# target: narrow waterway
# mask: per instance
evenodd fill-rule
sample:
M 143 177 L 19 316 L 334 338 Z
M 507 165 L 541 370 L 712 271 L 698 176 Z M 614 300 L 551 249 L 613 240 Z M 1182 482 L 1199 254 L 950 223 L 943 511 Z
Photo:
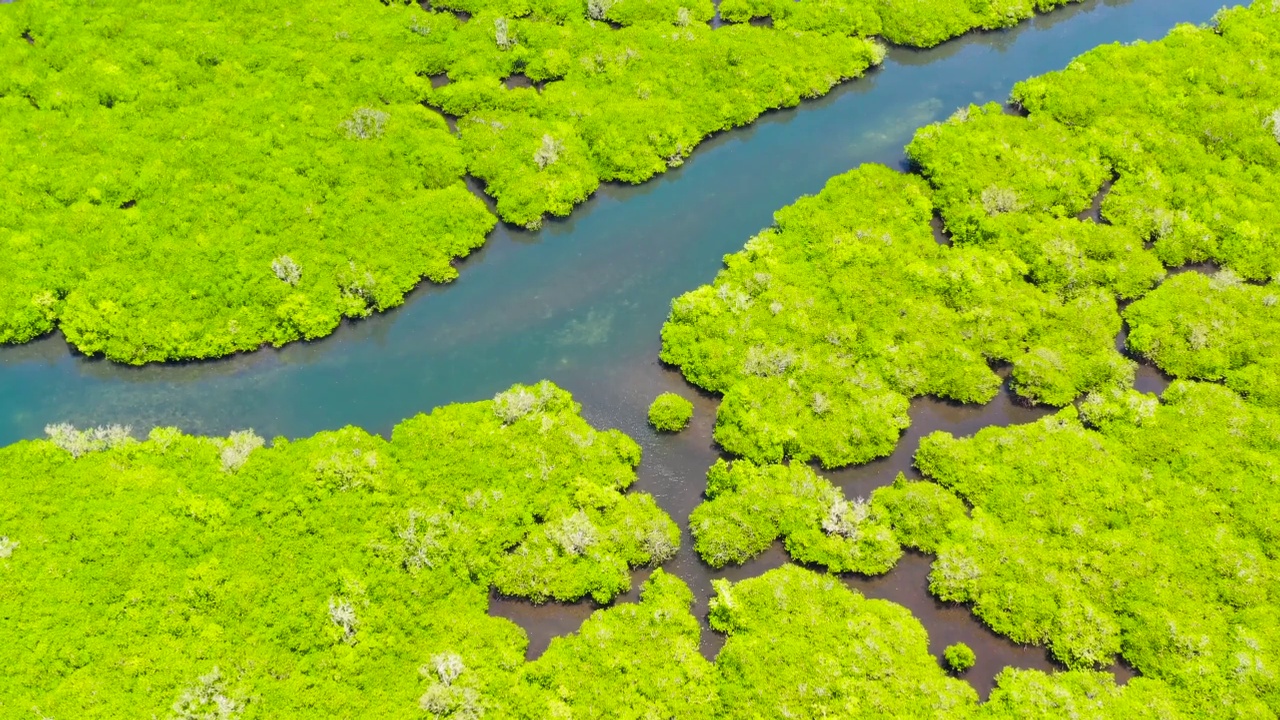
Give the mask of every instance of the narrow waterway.
M 916 128 L 971 102 L 1003 101 L 1015 81 L 1064 66 L 1071 58 L 1097 44 L 1159 38 L 1177 22 L 1206 22 L 1221 0 L 1089 0 L 1002 32 L 974 34 L 929 51 L 892 50 L 883 68 L 797 109 L 771 113 L 747 128 L 723 134 L 700 146 L 684 166 L 642 186 L 608 186 L 566 220 L 549 223 L 539 234 L 499 227 L 482 250 L 463 263 L 457 283 L 420 289 L 398 310 L 345 326 L 329 339 L 212 362 L 129 368 L 73 355 L 57 335 L 24 346 L 0 348 L 0 445 L 40 435 L 47 423 L 175 425 L 194 433 L 218 434 L 249 426 L 266 436 L 302 436 L 348 424 L 386 433 L 400 419 L 445 403 L 487 398 L 513 383 L 550 379 L 575 393 L 591 423 L 625 430 L 646 449 L 639 484 L 682 524 L 700 498 L 705 470 L 717 453 L 709 437 L 716 401 L 698 394 L 656 361 L 658 333 L 672 298 L 714 278 L 722 257 L 770 222 L 773 211 L 821 188 L 828 178 L 867 161 L 902 166 L 902 148 Z M 978 650 L 979 664 L 965 676 L 985 695 L 995 672 L 1005 665 L 1049 668 L 1044 649 L 1017 647 L 985 631 L 964 608 L 939 605 L 926 593 L 928 558 L 907 555 L 898 569 L 883 578 L 848 581 L 869 596 L 888 598 L 911 608 L 929 629 L 934 651 L 961 638 Z M 964 435 L 990 424 L 1022 423 L 1041 414 L 1001 398 L 985 407 L 962 407 L 921 398 L 912 404 L 912 427 L 891 459 L 829 475 L 852 495 L 864 495 L 908 467 L 919 436 L 937 428 Z M 535 653 L 551 636 L 574 630 L 591 609 L 588 605 L 538 608 L 497 600 L 494 612 L 518 619 L 530 632 Z M 713 573 L 696 559 L 685 547 L 666 567 L 691 583 L 703 614 L 712 577 L 747 578 L 785 560 L 777 550 L 742 568 Z M 665 389 L 696 399 L 695 424 L 680 436 L 657 436 L 643 422 L 648 402 Z M 712 655 L 723 639 L 704 631 L 704 650 Z

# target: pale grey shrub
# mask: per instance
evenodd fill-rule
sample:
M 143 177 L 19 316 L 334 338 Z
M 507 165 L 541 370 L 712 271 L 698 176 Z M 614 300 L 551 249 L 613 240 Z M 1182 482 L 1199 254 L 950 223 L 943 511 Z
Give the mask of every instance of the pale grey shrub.
M 744 364 L 744 372 L 748 375 L 767 377 L 782 375 L 794 364 L 796 358 L 793 353 L 784 349 L 766 350 L 758 345 L 749 349 Z
M 536 392 L 526 387 L 515 387 L 509 390 L 496 394 L 493 401 L 493 407 L 495 412 L 504 424 L 508 425 L 531 413 L 541 411 L 554 392 L 545 381 L 537 386 Z
M 1280 109 L 1277 109 L 1267 118 L 1266 123 L 1271 130 L 1277 142 L 1280 142 Z
M 822 523 L 822 527 L 825 532 L 857 540 L 860 534 L 861 525 L 869 519 L 871 512 L 870 505 L 862 498 L 858 498 L 851 502 L 837 495 L 831 502 L 827 516 Z
M 343 121 L 342 126 L 345 130 L 348 138 L 361 140 L 381 137 L 384 133 L 386 123 L 390 116 L 385 112 L 367 107 L 357 109 L 349 119 Z
M 821 393 L 815 393 L 813 403 L 813 411 L 818 415 L 822 415 L 826 413 L 830 410 L 830 401 Z
M 376 451 L 366 451 L 356 447 L 348 450 L 335 451 L 331 456 L 317 460 L 313 467 L 317 479 L 323 483 L 345 491 L 362 487 L 375 481 L 379 475 L 379 461 Z
M 477 720 L 484 715 L 484 709 L 480 702 L 479 695 L 475 689 L 468 687 L 449 686 L 442 684 L 432 684 L 418 702 L 421 708 L 436 717 L 447 717 L 459 720 Z
M 274 259 L 271 264 L 272 271 L 278 279 L 292 286 L 296 286 L 301 278 L 301 268 L 292 258 L 286 255 L 282 255 Z
M 433 656 L 430 663 L 421 667 L 419 671 L 422 675 L 438 682 L 433 682 L 419 700 L 419 707 L 436 717 L 448 717 L 463 720 L 477 720 L 483 716 L 484 708 L 478 692 L 473 688 L 455 685 L 455 681 L 464 673 L 465 667 L 460 656 L 454 653 L 443 653 Z
M 608 11 L 613 5 L 616 0 L 588 0 L 588 16 L 594 20 L 604 20 Z M 688 14 L 686 8 L 681 8 L 684 12 L 686 19 Z
M 224 687 L 219 669 L 215 666 L 210 673 L 199 677 L 196 685 L 187 689 L 172 707 L 174 720 L 232 720 L 239 716 L 245 704 L 229 697 Z
M 517 43 L 514 33 L 510 30 L 507 19 L 499 17 L 494 19 L 495 33 L 495 41 L 498 48 L 504 50 L 514 47 Z
M 977 581 L 982 575 L 982 570 L 973 559 L 962 554 L 963 550 L 952 548 L 945 548 L 941 550 L 930 574 L 931 591 L 941 599 L 963 601 L 969 599 L 976 588 Z
M 337 597 L 331 597 L 328 604 L 329 608 L 328 613 L 332 623 L 342 629 L 344 634 L 343 639 L 349 643 L 353 640 L 359 624 L 355 609 L 351 602 L 343 598 Z
M 654 565 L 659 565 L 674 556 L 678 548 L 669 538 L 661 526 L 655 526 L 648 529 L 641 543 L 650 557 L 649 564 Z
M 448 515 L 442 514 L 425 516 L 419 511 L 411 509 L 408 514 L 408 524 L 397 531 L 397 536 L 402 542 L 402 555 L 401 564 L 407 570 L 412 571 L 434 567 L 433 554 L 441 547 L 441 539 L 447 532 Z
M 542 169 L 557 162 L 563 149 L 563 143 L 549 134 L 544 134 L 541 145 L 535 152 L 534 159 L 538 166 Z
M 598 531 L 587 515 L 580 509 L 574 514 L 567 516 L 560 521 L 549 525 L 547 529 L 547 534 L 550 539 L 555 542 L 569 555 L 580 556 L 598 540 Z
M 992 186 L 982 191 L 981 200 L 985 212 L 990 216 L 1019 211 L 1023 207 L 1015 191 L 1011 189 Z
M 253 451 L 266 445 L 264 440 L 251 429 L 240 431 L 234 431 L 225 439 L 216 439 L 215 441 L 220 448 L 220 458 L 224 472 L 230 473 L 239 470 L 247 461 Z
M 10 539 L 8 536 L 0 536 L 0 559 L 9 558 L 12 554 L 20 545 L 18 541 Z
M 465 669 L 463 662 L 460 656 L 455 653 L 442 653 L 432 657 L 431 667 L 442 683 L 447 686 L 452 685 L 453 681 L 458 678 Z
M 69 423 L 58 423 L 45 426 L 45 433 L 54 445 L 71 454 L 73 458 L 78 458 L 88 453 L 109 450 L 131 442 L 131 427 L 114 424 L 79 430 Z

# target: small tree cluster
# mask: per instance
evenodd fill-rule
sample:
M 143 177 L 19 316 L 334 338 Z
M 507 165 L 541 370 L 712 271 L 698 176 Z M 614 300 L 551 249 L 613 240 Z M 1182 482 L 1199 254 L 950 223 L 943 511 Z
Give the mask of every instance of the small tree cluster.
M 292 258 L 287 255 L 283 255 L 274 259 L 271 264 L 272 271 L 280 281 L 284 282 L 292 286 L 296 286 L 301 278 L 301 268 Z
M 669 432 L 678 432 L 684 429 L 690 421 L 693 413 L 693 406 L 688 400 L 674 393 L 667 392 L 658 396 L 649 407 L 648 414 L 649 423 L 658 430 Z
M 112 449 L 130 441 L 131 427 L 118 425 L 99 426 L 81 431 L 66 422 L 46 426 L 45 433 L 56 446 L 71 454 L 73 458 L 78 458 L 88 453 Z
M 962 673 L 973 667 L 976 662 L 976 656 L 973 650 L 964 643 L 956 643 L 945 648 L 944 653 L 944 657 L 948 666 L 956 673 Z
M 355 110 L 352 116 L 343 122 L 342 126 L 346 131 L 348 138 L 361 140 L 382 137 L 389 116 L 386 112 L 366 107 Z

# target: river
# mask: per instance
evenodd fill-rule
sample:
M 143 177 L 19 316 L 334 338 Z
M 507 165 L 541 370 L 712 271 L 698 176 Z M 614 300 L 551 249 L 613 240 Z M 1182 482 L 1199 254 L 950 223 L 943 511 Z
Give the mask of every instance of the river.
M 1000 32 L 971 34 L 930 51 L 891 49 L 883 67 L 799 108 L 769 113 L 749 127 L 719 135 L 700 146 L 683 166 L 640 186 L 606 185 L 568 219 L 550 222 L 538 233 L 500 226 L 482 249 L 460 264 L 460 279 L 447 286 L 422 286 L 397 310 L 344 325 L 331 338 L 221 360 L 130 368 L 73 354 L 58 334 L 21 346 L 0 348 L 0 444 L 41 436 L 45 424 L 66 421 L 79 425 L 125 423 L 142 432 L 154 425 L 176 425 L 191 433 L 216 434 L 250 426 L 264 436 L 301 436 L 350 424 L 386 434 L 397 421 L 440 404 L 487 398 L 514 383 L 550 379 L 573 392 L 593 425 L 623 429 L 643 445 L 639 484 L 682 524 L 699 500 L 705 471 L 717 454 L 709 435 L 717 401 L 699 394 L 657 361 L 658 334 L 672 298 L 714 278 L 724 254 L 738 250 L 750 235 L 770 224 L 772 211 L 819 190 L 828 178 L 867 161 L 903 167 L 903 147 L 916 129 L 972 102 L 1004 101 L 1015 81 L 1062 67 L 1073 57 L 1098 44 L 1160 38 L 1177 22 L 1207 22 L 1221 0 L 1089 0 Z M 881 579 L 848 578 L 852 587 L 908 605 L 929 629 L 933 651 L 961 638 L 976 649 L 980 663 L 965 676 L 984 696 L 1003 665 L 1050 668 L 1044 649 L 1019 647 L 987 632 L 964 608 L 937 604 L 926 592 L 927 557 L 907 555 L 897 569 Z M 962 407 L 923 398 L 912 403 L 912 427 L 891 459 L 827 475 L 853 495 L 864 495 L 909 467 L 920 434 L 940 428 L 965 435 L 986 425 L 1029 421 L 1045 411 L 1019 407 L 1005 394 L 985 407 Z M 517 619 L 529 630 L 535 655 L 554 634 L 572 631 L 590 611 L 590 605 L 536 607 L 495 599 L 493 612 Z M 665 567 L 691 583 L 703 615 L 712 577 L 753 576 L 785 560 L 778 548 L 743 568 L 713 572 L 693 556 L 687 534 L 680 554 Z M 645 409 L 656 393 L 671 389 L 695 400 L 695 424 L 679 436 L 658 436 L 645 424 Z M 723 639 L 704 630 L 704 652 L 713 655 Z

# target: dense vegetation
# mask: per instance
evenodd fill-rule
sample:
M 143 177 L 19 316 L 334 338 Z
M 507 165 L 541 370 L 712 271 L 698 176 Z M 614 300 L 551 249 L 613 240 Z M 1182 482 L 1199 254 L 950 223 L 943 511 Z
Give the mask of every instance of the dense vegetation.
M 882 51 L 868 40 L 744 27 L 714 33 L 671 6 L 660 22 L 645 8 L 624 31 L 588 19 L 580 7 L 522 9 L 495 5 L 465 23 L 450 12 L 368 2 L 296 5 L 256 0 L 219 8 L 161 1 L 147 3 L 26 1 L 1 7 L 0 138 L 10 151 L 0 166 L 0 185 L 9 201 L 0 215 L 0 342 L 23 342 L 60 326 L 77 349 L 123 362 L 208 357 L 329 334 L 342 319 L 393 307 L 423 278 L 442 283 L 457 275 L 450 263 L 481 244 L 495 220 L 461 182 L 467 170 L 487 181 L 504 219 L 534 226 L 545 211 L 564 215 L 603 179 L 638 181 L 681 159 L 708 133 L 749 122 L 762 111 L 820 94 L 878 61 Z M 539 79 L 564 78 L 545 93 L 504 88 L 501 79 L 522 69 Z M 423 100 L 465 118 L 457 137 Z M 455 82 L 434 91 L 429 75 L 447 71 Z M 710 3 L 694 8 L 696 19 L 710 17 Z
M 988 703 L 979 706 L 972 687 L 948 676 L 928 650 L 926 632 L 906 609 L 886 601 L 865 599 L 833 578 L 789 565 L 734 585 L 720 581 L 711 604 L 711 625 L 729 636 L 716 661 L 724 718 L 871 718 L 894 717 L 933 718 L 1176 718 L 1176 711 L 1163 684 L 1140 678 L 1119 689 L 1107 672 L 1075 671 L 1047 675 L 1041 672 L 1006 669 L 999 676 Z
M 688 381 L 725 396 L 718 412 L 715 438 L 725 449 L 758 462 L 815 458 L 828 467 L 864 461 L 890 453 L 907 421 L 908 398 L 929 394 L 971 403 L 991 400 L 1002 382 L 990 363 L 1011 361 L 1015 390 L 1031 400 L 1062 405 L 1085 392 L 1129 385 L 1133 365 L 1115 351 L 1112 339 L 1121 327 L 1115 298 L 1099 283 L 1065 293 L 1028 283 L 1029 264 L 1010 252 L 976 246 L 945 246 L 935 241 L 930 225 L 933 209 L 931 188 L 921 179 L 879 166 L 865 166 L 831 180 L 821 193 L 776 213 L 775 226 L 752 238 L 743 251 L 726 257 L 726 266 L 713 283 L 676 299 L 663 333 L 662 360 L 681 366 Z M 1083 237 L 1093 232 L 1086 223 L 1072 220 Z
M 655 428 L 661 431 L 672 432 L 678 432 L 684 429 L 691 420 L 693 412 L 693 406 L 691 402 L 674 393 L 667 392 L 659 395 L 651 404 L 647 414 L 649 423 Z
M 993 29 L 1009 27 L 1029 17 L 1078 0 L 982 0 L 963 2 L 951 0 L 832 0 L 796 3 L 785 0 L 721 0 L 720 11 L 722 18 L 731 22 L 744 22 L 756 18 L 771 18 L 774 27 L 780 29 L 811 30 L 834 34 L 879 35 L 896 44 L 920 47 L 930 47 L 974 29 Z
M 630 587 L 630 568 L 666 560 L 678 544 L 678 529 L 647 495 L 625 494 L 640 458 L 639 446 L 617 431 L 597 432 L 584 422 L 568 394 L 547 384 L 512 389 L 487 402 L 444 407 L 399 424 L 389 442 L 352 428 L 295 441 L 275 440 L 268 449 L 251 431 L 220 439 L 191 437 L 163 427 L 139 443 L 118 428 L 87 431 L 51 426 L 51 440 L 23 442 L 0 451 L 0 485 L 7 500 L 1 511 L 0 656 L 9 669 L 0 681 L 0 715 L 26 714 L 33 705 L 53 717 L 128 717 L 161 713 L 185 693 L 220 693 L 246 708 L 246 717 L 383 715 L 411 717 L 423 683 L 438 675 L 459 703 L 474 693 L 505 703 L 504 674 L 522 665 L 524 637 L 511 623 L 486 617 L 488 589 L 534 599 L 610 599 Z M 438 653 L 458 654 L 468 670 L 458 679 L 416 669 Z M 653 604 L 688 603 L 687 596 L 661 589 Z
M 1130 349 L 1151 359 L 1162 369 L 1174 377 L 1219 380 L 1255 402 L 1272 407 L 1280 406 L 1280 308 L 1276 307 L 1280 289 L 1275 283 L 1264 286 L 1245 284 L 1231 270 L 1221 270 L 1211 278 L 1196 272 L 1187 272 L 1174 277 L 1125 311 L 1125 317 L 1132 328 L 1127 341 Z
M 462 0 L 443 4 L 474 13 L 465 23 L 446 12 L 428 13 L 422 29 L 427 72 L 448 74 L 449 83 L 427 93 L 427 102 L 456 117 L 470 172 L 486 183 L 486 191 L 496 199 L 498 215 L 509 222 L 536 228 L 545 214 L 566 215 L 605 181 L 641 182 L 678 164 L 709 134 L 749 123 L 767 109 L 797 105 L 803 98 L 821 96 L 840 81 L 857 76 L 882 59 L 884 50 L 867 39 L 814 32 L 784 32 L 746 25 L 710 29 L 705 23 L 712 11 L 710 1 L 655 3 L 593 1 L 600 17 L 627 24 L 619 29 L 585 16 L 578 2 L 545 6 L 522 2 L 479 3 Z M 503 80 L 517 73 L 546 87 L 507 87 Z
M 938 510 L 922 538 L 915 527 L 894 527 L 903 543 L 938 553 L 931 577 L 931 591 L 944 600 L 971 603 L 975 613 L 996 631 L 1020 642 L 1046 644 L 1057 659 L 1073 669 L 1109 665 L 1118 654 L 1147 677 L 1168 683 L 1186 713 L 1206 717 L 1273 717 L 1280 709 L 1280 688 L 1273 670 L 1280 662 L 1280 565 L 1280 415 L 1246 402 L 1228 388 L 1179 381 L 1159 399 L 1132 390 L 1088 399 L 1078 413 L 1072 406 L 1038 423 L 1008 428 L 987 428 L 968 440 L 937 433 L 922 440 L 915 462 L 935 483 L 900 483 L 875 500 L 891 507 L 910 495 Z
M 23 0 L 0 7 L 0 141 L 6 149 L 0 172 L 0 342 L 23 342 L 60 326 L 74 347 L 124 362 L 215 356 L 330 333 L 341 320 L 394 306 L 424 277 L 443 283 L 457 275 L 449 262 L 480 245 L 495 221 L 462 183 L 465 161 L 461 145 L 438 114 L 417 104 L 430 82 L 415 75 L 421 51 L 408 27 L 421 10 L 363 2 L 287 3 L 243 0 L 231 6 L 169 2 Z
M 1212 284 L 1229 288 L 1207 298 L 1208 281 L 1178 278 L 1129 309 L 1130 346 L 1178 376 L 1223 380 L 1262 402 L 1277 403 L 1274 351 L 1269 334 L 1275 288 L 1245 287 L 1233 278 L 1264 280 L 1280 273 L 1280 252 L 1264 230 L 1279 217 L 1280 131 L 1276 118 L 1280 87 L 1266 69 L 1280 62 L 1272 37 L 1280 30 L 1280 10 L 1265 2 L 1220 14 L 1218 28 L 1180 27 L 1162 42 L 1100 48 L 1075 60 L 1067 70 L 1023 82 L 1013 92 L 1027 116 L 1008 114 L 999 105 L 963 108 L 947 121 L 922 129 L 907 149 L 920 176 L 901 176 L 879 167 L 864 167 L 832 180 L 820 194 L 780 211 L 771 227 L 730 257 L 714 282 L 677 299 L 663 333 L 662 359 L 680 366 L 690 382 L 723 395 L 715 437 L 726 450 L 759 462 L 814 458 L 829 467 L 887 455 L 905 424 L 908 398 L 926 394 L 967 402 L 987 402 L 1001 384 L 991 365 L 1010 362 L 1011 389 L 1031 402 L 1062 406 L 1088 393 L 1129 386 L 1133 367 L 1109 345 L 1121 325 L 1117 303 L 1142 298 L 1164 278 L 1165 266 L 1213 259 L 1231 270 Z M 934 242 L 929 223 L 936 210 L 950 236 L 947 247 Z M 1099 223 L 1080 218 L 1107 187 Z M 1167 79 L 1174 89 L 1153 89 L 1153 78 Z
M 0 6 L 0 141 L 9 151 L 0 162 L 0 188 L 7 200 L 0 219 L 0 343 L 24 342 L 60 327 L 76 349 L 129 363 L 218 356 L 327 335 L 343 320 L 396 306 L 421 279 L 445 283 L 457 275 L 451 263 L 480 245 L 496 220 L 462 183 L 467 172 L 483 180 L 503 220 L 535 228 L 546 214 L 565 215 L 604 181 L 640 182 L 679 163 L 709 134 L 749 123 L 767 109 L 797 105 L 880 62 L 885 51 L 868 36 L 880 33 L 894 41 L 927 46 L 975 27 L 1003 27 L 1059 0 L 876 2 L 784 4 L 770 10 L 778 28 L 738 24 L 708 28 L 714 9 L 709 0 L 447 0 L 425 10 L 414 3 L 322 0 L 304 5 L 252 0 L 214 7 L 163 0 L 24 1 Z M 728 18 L 746 21 L 755 11 L 727 8 Z M 440 113 L 458 118 L 456 132 Z
M 1273 3 L 1257 2 L 1251 8 L 1219 13 L 1215 29 L 1180 27 L 1162 42 L 1097 48 L 1072 62 L 1066 69 L 1019 83 L 1012 96 L 1030 117 L 1010 117 L 994 107 L 965 110 L 950 123 L 920 132 L 908 151 L 937 189 L 936 203 L 957 241 L 1012 250 L 1030 265 L 1035 282 L 1062 288 L 1100 283 L 1122 298 L 1138 298 L 1159 275 L 1159 267 L 1137 248 L 1149 241 L 1156 258 L 1170 266 L 1211 261 L 1226 269 L 1212 280 L 1190 274 L 1173 278 L 1127 311 L 1130 347 L 1176 377 L 1221 380 L 1254 400 L 1274 406 L 1280 400 L 1273 334 L 1276 287 L 1249 287 L 1241 282 L 1280 281 L 1280 248 L 1270 230 L 1280 217 L 1280 83 L 1270 69 L 1280 63 L 1280 49 L 1273 40 L 1280 28 L 1280 14 Z M 1077 225 L 1065 219 L 1085 209 L 1103 179 L 1115 179 L 1100 208 L 1108 226 L 1089 226 L 1092 237 L 1045 236 L 1044 226 Z
M 949 719 L 984 712 L 1018 718 L 1035 706 L 1093 705 L 1127 697 L 1102 675 L 1007 672 L 985 709 L 965 683 L 948 678 L 928 649 L 924 630 L 908 611 L 889 602 L 865 600 L 832 578 L 790 566 L 734 586 L 718 582 L 710 622 L 730 638 L 714 665 L 698 654 L 700 628 L 690 609 L 694 596 L 680 580 L 656 569 L 637 602 L 598 610 L 577 633 L 555 639 L 538 661 L 524 661 L 525 636 L 510 622 L 485 614 L 490 588 L 536 599 L 613 598 L 629 585 L 628 568 L 669 558 L 679 536 L 648 496 L 622 493 L 634 478 L 639 448 L 618 431 L 594 432 L 567 394 L 547 383 L 501 392 L 493 401 L 445 407 L 400 423 L 389 442 L 351 427 L 301 440 L 265 442 L 248 430 L 221 439 L 193 437 L 161 427 L 139 442 L 124 428 L 49 427 L 49 440 L 23 442 L 0 450 L 0 485 L 8 501 L 0 511 L 0 657 L 10 669 L 0 681 L 0 714 L 69 717 L 277 718 L 281 717 L 514 718 L 783 717 L 829 710 L 866 718 L 909 705 L 914 713 Z
M 803 464 L 758 466 L 745 459 L 730 464 L 720 459 L 708 472 L 706 502 L 694 509 L 689 521 L 695 549 L 706 563 L 716 568 L 742 563 L 768 548 L 777 538 L 784 538 L 787 551 L 795 560 L 837 572 L 884 573 L 893 568 L 901 554 L 882 509 L 867 503 L 862 497 L 850 501 L 828 481 Z
M 1056 127 L 1024 150 L 1046 154 L 1064 128 L 1075 138 L 1077 160 L 1096 155 L 1097 161 L 1118 176 L 1103 205 L 1103 216 L 1115 225 L 1154 242 L 1154 251 L 1167 266 L 1211 260 L 1250 280 L 1265 280 L 1280 274 L 1280 247 L 1268 232 L 1280 214 L 1280 81 L 1272 70 L 1280 60 L 1280 48 L 1273 40 L 1280 25 L 1280 6 L 1260 0 L 1248 8 L 1220 12 L 1214 28 L 1178 27 L 1162 42 L 1104 46 L 1083 55 L 1065 69 L 1019 83 L 1012 96 L 1032 117 L 1021 122 Z M 1036 183 L 1057 184 L 1058 169 L 1047 163 L 1025 183 L 1019 178 L 1006 187 L 1019 193 Z M 965 171 L 991 179 L 982 168 L 972 164 Z
M 936 555 L 930 590 L 943 600 L 970 603 L 981 620 L 1018 643 L 1045 644 L 1060 662 L 1077 670 L 1109 666 L 1118 655 L 1152 681 L 1142 686 L 1160 700 L 1154 706 L 1192 716 L 1222 716 L 1213 709 L 1227 707 L 1238 717 L 1270 717 L 1280 709 L 1280 687 L 1270 669 L 1280 662 L 1280 571 L 1275 562 L 1280 546 L 1280 415 L 1244 401 L 1227 387 L 1178 382 L 1160 399 L 1128 390 L 1093 396 L 1040 422 L 1011 428 L 987 428 L 968 440 L 937 432 L 923 440 L 915 462 L 932 482 L 898 481 L 874 492 L 870 501 L 849 500 L 803 464 L 756 466 L 748 461 L 718 462 L 708 474 L 707 500 L 690 517 L 697 552 L 713 566 L 746 561 L 781 536 L 794 560 L 840 572 L 883 573 L 892 568 L 903 544 Z M 957 649 L 945 658 L 958 671 L 972 665 L 973 655 Z

